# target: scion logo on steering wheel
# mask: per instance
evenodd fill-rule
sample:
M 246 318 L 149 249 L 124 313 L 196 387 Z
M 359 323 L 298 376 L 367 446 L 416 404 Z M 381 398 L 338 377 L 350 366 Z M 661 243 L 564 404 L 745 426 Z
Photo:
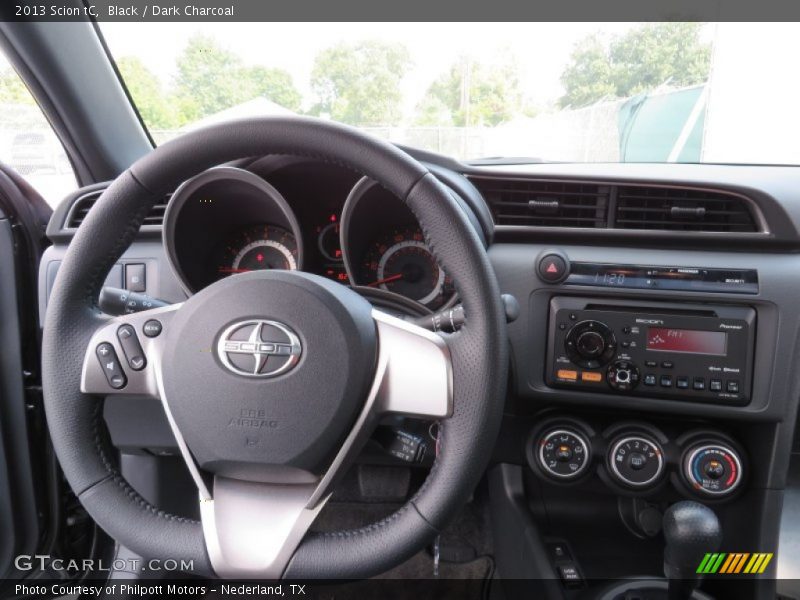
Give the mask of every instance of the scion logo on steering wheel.
M 237 322 L 229 326 L 221 333 L 217 346 L 217 356 L 225 367 L 232 372 L 246 377 L 269 378 L 278 376 L 291 370 L 299 360 L 303 349 L 298 336 L 287 326 L 276 321 L 266 320 L 247 320 Z

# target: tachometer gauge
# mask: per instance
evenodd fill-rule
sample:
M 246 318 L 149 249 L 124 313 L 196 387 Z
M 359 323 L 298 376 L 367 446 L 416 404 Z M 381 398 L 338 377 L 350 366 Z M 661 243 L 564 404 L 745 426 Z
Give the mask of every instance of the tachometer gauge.
M 226 241 L 216 267 L 219 278 L 232 274 L 259 270 L 298 270 L 297 262 L 298 250 L 297 243 L 294 235 L 285 229 L 270 225 L 257 225 L 237 232 Z
M 452 283 L 438 264 L 425 243 L 420 231 L 412 229 L 403 229 L 373 244 L 367 252 L 362 263 L 361 281 L 367 286 L 376 287 L 397 293 L 433 308 L 440 306 L 453 292 Z

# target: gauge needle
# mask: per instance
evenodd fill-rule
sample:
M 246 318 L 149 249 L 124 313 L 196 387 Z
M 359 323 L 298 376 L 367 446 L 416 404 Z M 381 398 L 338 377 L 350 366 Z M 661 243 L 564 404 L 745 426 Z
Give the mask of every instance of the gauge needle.
M 236 268 L 223 268 L 218 268 L 218 272 L 223 273 L 241 273 L 250 272 L 251 270 L 252 269 Z
M 368 287 L 372 287 L 380 285 L 398 280 L 403 278 L 403 274 L 396 274 L 374 282 L 368 284 Z

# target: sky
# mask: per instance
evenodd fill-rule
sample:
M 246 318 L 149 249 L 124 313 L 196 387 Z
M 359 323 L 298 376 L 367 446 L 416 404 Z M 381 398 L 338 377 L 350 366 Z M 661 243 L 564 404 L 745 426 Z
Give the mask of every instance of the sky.
M 137 56 L 167 84 L 174 76 L 175 59 L 194 33 L 201 32 L 215 36 L 224 46 L 240 55 L 248 64 L 283 68 L 290 72 L 307 105 L 312 104 L 309 79 L 314 59 L 319 51 L 339 42 L 372 39 L 403 42 L 409 51 L 415 65 L 403 82 L 404 112 L 409 113 L 421 98 L 430 84 L 462 55 L 491 56 L 509 49 L 517 56 L 521 66 L 523 91 L 535 106 L 548 106 L 562 94 L 560 77 L 575 43 L 586 35 L 600 31 L 610 34 L 619 34 L 636 25 L 631 23 L 234 23 L 214 24 L 192 23 L 102 23 L 101 29 L 115 57 L 127 55 Z

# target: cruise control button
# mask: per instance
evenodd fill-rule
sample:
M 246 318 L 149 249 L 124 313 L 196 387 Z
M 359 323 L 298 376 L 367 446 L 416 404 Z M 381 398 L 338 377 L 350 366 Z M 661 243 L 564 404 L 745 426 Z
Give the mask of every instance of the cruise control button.
M 161 322 L 154 319 L 150 319 L 143 324 L 142 330 L 145 336 L 151 338 L 156 337 L 161 334 L 163 328 Z
M 117 331 L 117 336 L 130 368 L 136 371 L 142 370 L 146 365 L 146 361 L 144 353 L 133 326 L 127 324 L 119 327 Z
M 114 389 L 121 389 L 127 384 L 127 380 L 112 344 L 108 343 L 100 343 L 96 349 L 96 355 L 109 385 Z

